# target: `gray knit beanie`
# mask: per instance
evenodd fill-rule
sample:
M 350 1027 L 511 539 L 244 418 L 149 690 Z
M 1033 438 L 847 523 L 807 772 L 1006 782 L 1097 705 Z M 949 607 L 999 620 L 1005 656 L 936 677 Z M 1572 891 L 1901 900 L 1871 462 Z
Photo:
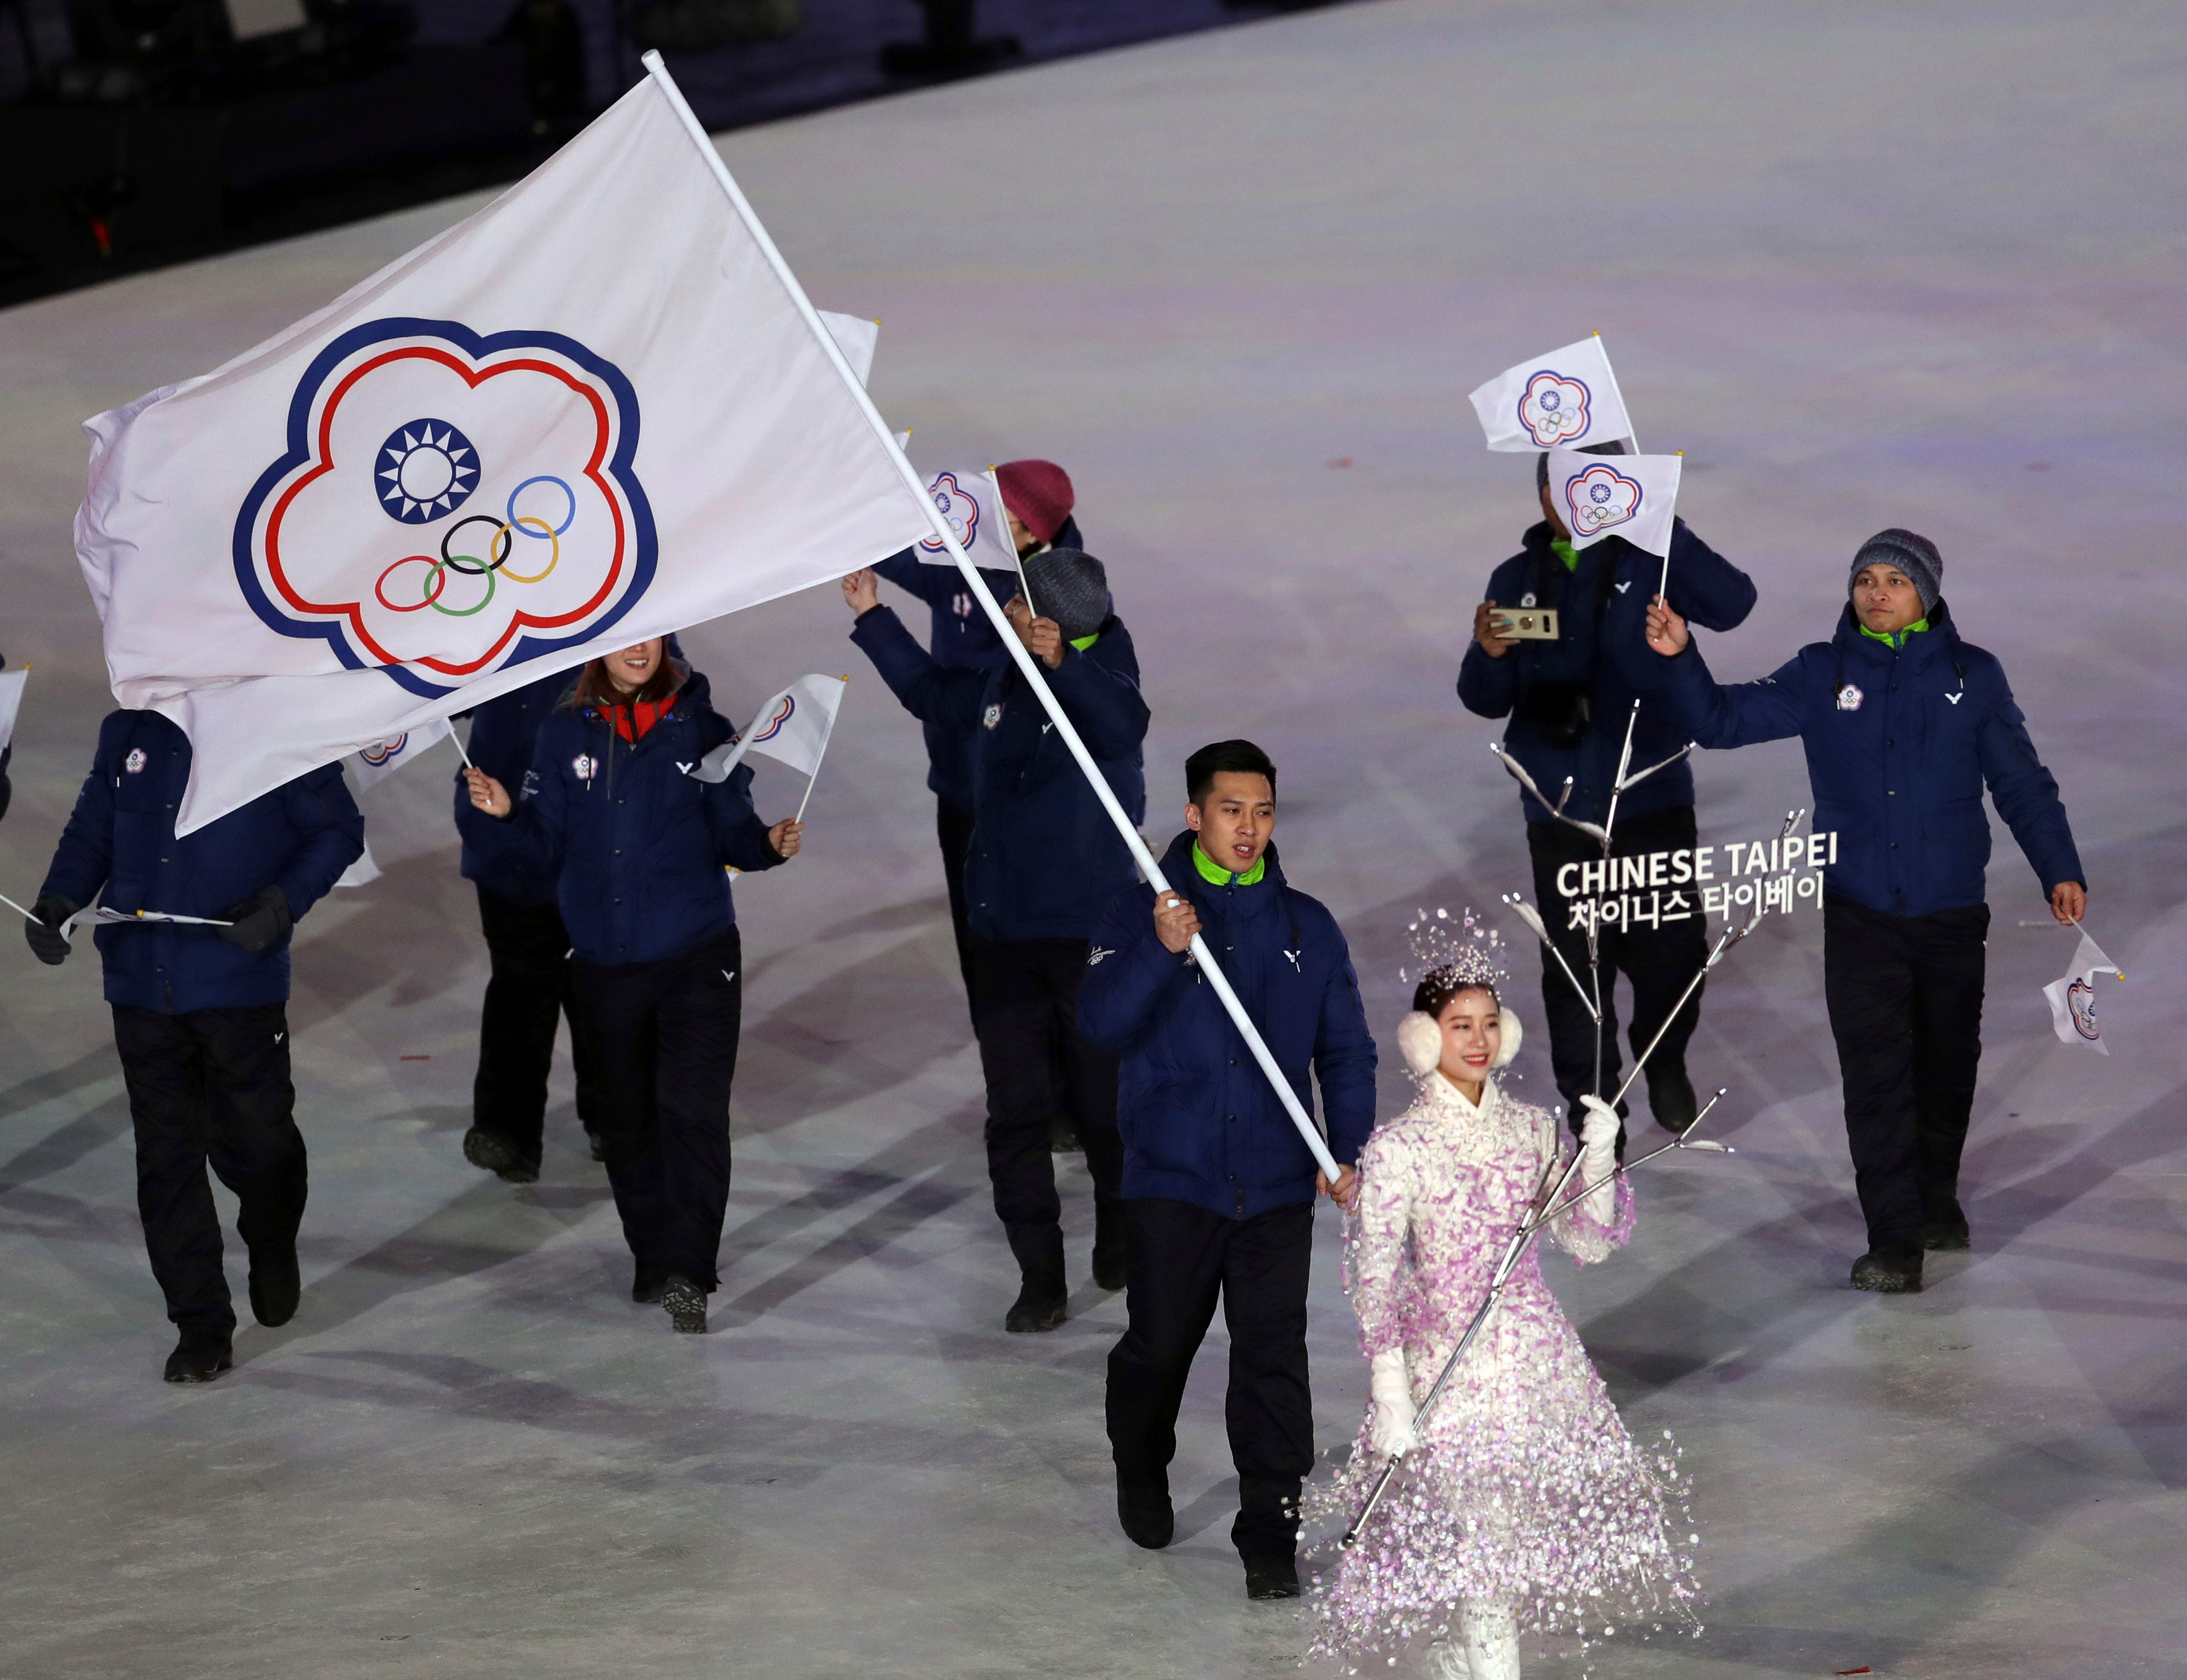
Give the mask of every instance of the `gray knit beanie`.
M 1081 549 L 1067 548 L 1049 548 L 1023 561 L 1023 570 L 1035 614 L 1056 621 L 1066 642 L 1096 634 L 1110 613 L 1110 595 L 1102 563 Z
M 1941 596 L 1942 559 L 1937 548 L 1928 539 L 1903 529 L 1892 528 L 1879 532 L 1863 543 L 1855 556 L 1848 576 L 1848 593 L 1862 569 L 1875 564 L 1893 566 L 1915 585 L 1926 615 L 1933 611 Z

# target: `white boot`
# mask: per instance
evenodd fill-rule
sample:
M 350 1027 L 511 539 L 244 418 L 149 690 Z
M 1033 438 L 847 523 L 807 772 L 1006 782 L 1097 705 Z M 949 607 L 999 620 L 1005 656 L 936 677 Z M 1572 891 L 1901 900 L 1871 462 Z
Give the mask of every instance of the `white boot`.
M 1427 1653 L 1426 1671 L 1431 1680 L 1470 1680 L 1471 1668 L 1461 1641 L 1439 1637 L 1430 1643 Z
M 1515 1615 L 1508 1604 L 1499 1604 L 1477 1606 L 1469 1604 L 1462 1608 L 1461 1629 L 1465 1655 L 1470 1668 L 1470 1680 L 1519 1680 L 1521 1671 Z

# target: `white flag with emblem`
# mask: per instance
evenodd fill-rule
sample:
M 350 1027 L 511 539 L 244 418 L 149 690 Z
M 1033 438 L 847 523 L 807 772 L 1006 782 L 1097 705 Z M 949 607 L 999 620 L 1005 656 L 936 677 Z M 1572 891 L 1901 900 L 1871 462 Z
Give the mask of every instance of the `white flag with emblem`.
M 1470 393 L 1492 452 L 1529 452 L 1580 447 L 1633 437 L 1633 430 L 1599 334 L 1514 367 Z
M 761 752 L 810 776 L 815 775 L 826 747 L 847 685 L 842 677 L 810 673 L 762 704 L 740 737 L 716 749 L 689 773 L 702 781 L 718 783 L 725 779 L 748 752 Z
M 984 570 L 1009 571 L 1017 568 L 1016 545 L 1009 532 L 998 483 L 992 469 L 980 471 L 949 468 L 934 475 L 928 486 L 935 504 L 973 562 Z M 914 553 L 922 563 L 953 568 L 954 563 L 940 541 L 930 536 L 914 546 Z
M 1572 547 L 1581 549 L 1611 536 L 1621 537 L 1656 556 L 1667 558 L 1680 479 L 1681 457 L 1637 455 L 1598 456 L 1560 448 L 1549 452 L 1548 490 L 1551 503 L 1569 531 Z
M 87 423 L 93 453 L 76 538 L 119 702 L 164 711 L 192 739 L 194 764 L 177 829 L 185 834 L 303 773 L 601 654 L 834 579 L 914 544 L 932 527 L 895 449 L 840 371 L 836 341 L 795 289 L 665 72 L 656 70 L 517 186 L 306 318 L 210 374 L 160 390 Z M 837 322 L 856 372 L 871 353 L 869 323 Z
M 386 740 L 368 744 L 351 756 L 351 769 L 360 789 L 368 788 L 416 758 L 453 733 L 453 727 L 446 719 L 436 719 Z
M 2062 1042 L 2085 1044 L 2108 1056 L 2108 1048 L 2101 1039 L 2095 1004 L 2095 981 L 2099 975 L 2110 974 L 2122 982 L 2126 976 L 2083 930 L 2069 972 L 2042 989 L 2049 1008 L 2056 1036 Z
M 28 673 L 26 669 L 0 672 L 0 750 L 10 744 Z

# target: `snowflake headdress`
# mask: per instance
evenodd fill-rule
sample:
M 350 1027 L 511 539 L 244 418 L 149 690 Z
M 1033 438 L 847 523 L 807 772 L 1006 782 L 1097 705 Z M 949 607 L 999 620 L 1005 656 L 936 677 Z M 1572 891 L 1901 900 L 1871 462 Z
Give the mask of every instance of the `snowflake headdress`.
M 1521 1038 L 1521 1023 L 1500 998 L 1510 974 L 1503 960 L 1508 948 L 1498 930 L 1483 925 L 1470 907 L 1453 918 L 1447 907 L 1422 909 L 1408 925 L 1408 942 L 1414 960 L 1399 971 L 1399 979 L 1453 991 L 1481 986 L 1495 992 L 1499 1000 L 1502 1039 L 1493 1065 L 1501 1069 L 1516 1055 Z M 1399 1024 L 1397 1037 L 1402 1055 L 1416 1077 L 1425 1079 L 1436 1067 L 1442 1054 L 1442 1030 L 1433 1017 L 1414 1009 Z

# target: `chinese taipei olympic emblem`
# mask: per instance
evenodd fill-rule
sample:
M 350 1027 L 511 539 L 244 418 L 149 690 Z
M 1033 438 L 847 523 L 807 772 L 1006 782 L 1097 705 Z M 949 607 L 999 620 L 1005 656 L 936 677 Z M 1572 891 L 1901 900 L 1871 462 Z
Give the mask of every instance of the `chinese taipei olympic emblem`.
M 2066 989 L 2066 997 L 2072 1020 L 2077 1033 L 2084 1039 L 2093 1042 L 2100 1041 L 2100 1034 L 2096 1017 L 2096 1005 L 2094 988 L 2085 975 L 2076 975 Z
M 932 482 L 929 491 L 936 506 L 961 547 L 970 553 L 975 542 L 982 513 L 978 501 L 971 492 L 960 486 L 956 473 L 943 470 Z M 918 546 L 922 552 L 935 554 L 945 553 L 947 546 L 935 537 L 922 538 Z
M 599 636 L 630 611 L 651 582 L 657 559 L 654 516 L 632 468 L 640 429 L 636 393 L 621 371 L 571 338 L 543 331 L 478 334 L 458 323 L 404 317 L 367 323 L 333 340 L 304 372 L 290 404 L 284 450 L 260 476 L 239 511 L 232 547 L 239 584 L 256 614 L 281 634 L 323 638 L 346 667 L 378 668 L 413 693 L 436 697 L 481 671 L 505 668 Z
M 1606 465 L 1596 464 L 1570 479 L 1566 490 L 1571 529 L 1580 537 L 1593 537 L 1634 519 L 1644 499 L 1640 483 Z
M 407 746 L 408 736 L 407 732 L 391 739 L 374 742 L 359 750 L 358 756 L 366 765 L 374 767 L 383 766 L 400 755 Z
M 1538 447 L 1546 449 L 1575 440 L 1586 431 L 1590 424 L 1588 387 L 1579 379 L 1544 368 L 1531 376 L 1518 402 L 1517 419 Z

